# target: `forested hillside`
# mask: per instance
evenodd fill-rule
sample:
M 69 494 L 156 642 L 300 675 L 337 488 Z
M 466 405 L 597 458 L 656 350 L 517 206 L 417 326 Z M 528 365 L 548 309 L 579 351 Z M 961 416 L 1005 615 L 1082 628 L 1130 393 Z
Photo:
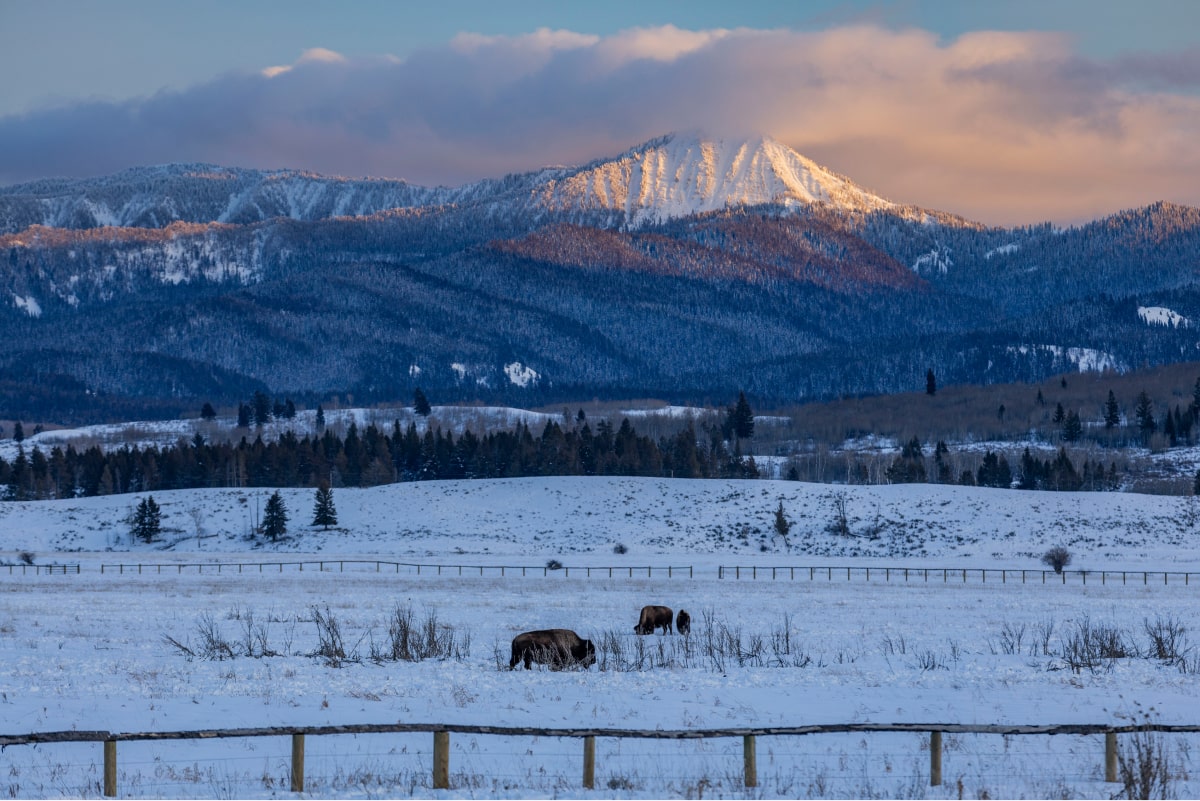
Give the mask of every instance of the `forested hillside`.
M 620 209 L 584 196 L 576 207 L 563 202 L 561 168 L 482 183 L 448 193 L 376 182 L 350 183 L 335 202 L 337 180 L 304 175 L 200 171 L 193 167 L 98 179 L 79 189 L 80 197 L 124 209 L 116 226 L 27 227 L 0 238 L 0 407 L 11 417 L 52 416 L 65 422 L 178 413 L 206 399 L 225 404 L 258 390 L 314 401 L 337 395 L 368 403 L 409 397 L 418 384 L 447 401 L 503 402 L 526 407 L 561 400 L 642 396 L 701 403 L 742 389 L 773 405 L 912 390 L 932 368 L 945 384 L 1033 381 L 1069 370 L 1131 369 L 1191 360 L 1200 352 L 1200 210 L 1160 203 L 1073 228 L 991 229 L 945 214 L 874 201 L 845 206 L 797 199 L 684 214 L 679 203 L 630 227 Z M 41 191 L 44 209 L 66 202 L 70 188 L 53 183 L 9 191 L 9 210 Z M 232 212 L 228 183 L 255 197 L 290 197 L 291 208 L 259 203 L 250 218 Z M 180 212 L 171 223 L 129 211 L 156 198 Z M 184 202 L 170 195 L 198 182 L 209 190 Z M 600 163 L 570 172 L 574 175 L 617 175 Z M 852 190 L 831 183 L 830 198 Z M 178 222 L 186 206 L 196 221 Z

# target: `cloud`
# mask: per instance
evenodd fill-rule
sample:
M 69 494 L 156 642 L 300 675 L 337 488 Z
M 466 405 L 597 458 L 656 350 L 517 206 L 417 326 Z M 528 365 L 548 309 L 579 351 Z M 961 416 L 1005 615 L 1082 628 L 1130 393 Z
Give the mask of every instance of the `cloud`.
M 261 73 L 264 77 L 272 78 L 290 71 L 296 66 L 306 64 L 333 64 L 344 63 L 348 60 L 342 55 L 329 49 L 317 47 L 309 49 L 303 52 L 297 61 L 292 65 L 273 66 L 262 69 Z
M 306 51 L 294 63 L 251 74 L 229 74 L 190 88 L 119 103 L 84 103 L 0 119 L 0 181 L 8 183 L 50 175 L 97 175 L 140 164 L 182 161 L 261 167 L 296 167 L 337 174 L 401 177 L 423 184 L 451 184 L 554 164 L 579 163 L 618 152 L 669 130 L 700 129 L 715 134 L 763 131 L 889 199 L 953 211 L 990 223 L 1072 222 L 1161 199 L 1200 205 L 1200 147 L 1200 50 L 1128 55 L 1106 61 L 1082 58 L 1067 38 L 1055 34 L 978 31 L 945 42 L 929 31 L 862 24 L 812 31 L 734 29 L 690 32 L 672 26 L 632 29 L 604 37 L 545 28 L 520 36 L 460 35 L 444 46 L 399 58 L 350 58 L 319 48 Z

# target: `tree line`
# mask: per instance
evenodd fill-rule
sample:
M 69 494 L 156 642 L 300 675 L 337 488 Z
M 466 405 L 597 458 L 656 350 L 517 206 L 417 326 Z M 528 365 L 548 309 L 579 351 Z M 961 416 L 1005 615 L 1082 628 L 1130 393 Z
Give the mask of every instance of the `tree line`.
M 655 438 L 638 434 L 626 418 L 617 428 L 604 419 L 593 429 L 585 419 L 567 427 L 551 420 L 537 436 L 522 422 L 511 430 L 477 434 L 468 429 L 458 436 L 439 428 L 421 433 L 413 422 L 404 430 L 397 420 L 389 432 L 371 423 L 364 430 L 352 423 L 343 437 L 330 430 L 301 437 L 289 429 L 275 441 L 244 437 L 237 443 L 209 443 L 200 433 L 169 446 L 127 446 L 107 452 L 95 445 L 82 450 L 57 445 L 47 454 L 37 447 L 27 454 L 22 446 L 11 463 L 0 457 L 0 485 L 7 500 L 34 500 L 193 488 L 246 487 L 362 487 L 407 481 L 570 475 L 612 475 L 690 478 L 757 478 L 759 473 L 752 457 L 741 456 L 738 433 L 753 433 L 740 419 L 733 426 L 732 447 L 723 432 L 731 423 L 704 425 L 699 432 L 692 422 L 674 435 Z

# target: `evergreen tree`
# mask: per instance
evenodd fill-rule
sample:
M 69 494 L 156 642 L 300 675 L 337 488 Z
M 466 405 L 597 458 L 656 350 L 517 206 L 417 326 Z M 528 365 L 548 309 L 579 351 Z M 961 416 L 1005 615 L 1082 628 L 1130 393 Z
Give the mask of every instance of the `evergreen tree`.
M 271 415 L 271 402 L 269 396 L 261 390 L 256 390 L 253 396 L 252 401 L 253 413 L 255 425 L 260 428 L 270 421 Z
M 931 368 L 927 370 L 926 381 L 926 393 L 931 396 L 936 395 L 937 385 L 936 378 L 933 370 Z
M 1189 445 L 1194 444 L 1192 438 L 1192 429 L 1194 421 L 1190 411 L 1186 410 L 1181 410 L 1177 404 L 1175 410 L 1175 426 L 1178 438 L 1182 441 Z
M 1018 489 L 1030 490 L 1037 489 L 1042 471 L 1040 462 L 1032 456 L 1030 449 L 1026 447 L 1023 452 L 1020 463 L 1018 478 Z
M 1064 422 L 1066 414 L 1061 402 L 1056 404 L 1056 408 L 1052 420 L 1056 425 L 1060 425 Z
M 19 444 L 25 439 L 24 428 L 20 420 L 14 422 L 13 431 L 13 440 Z
M 286 402 L 284 408 L 284 418 L 290 420 L 295 418 L 296 414 L 296 408 L 294 402 L 289 398 Z
M 319 525 L 327 530 L 329 526 L 338 524 L 332 490 L 328 482 L 322 482 L 315 492 L 315 501 L 314 516 L 312 525 Z
M 1078 440 L 1082 433 L 1082 425 L 1080 417 L 1076 411 L 1072 409 L 1067 415 L 1063 422 L 1062 433 L 1063 439 L 1068 442 L 1074 442 Z
M 1060 448 L 1055 460 L 1050 464 L 1046 479 L 1046 488 L 1058 491 L 1078 491 L 1082 485 L 1082 481 L 1075 469 L 1073 464 L 1067 455 L 1064 448 Z
M 926 481 L 926 470 L 924 462 L 923 451 L 920 441 L 915 436 L 902 447 L 901 455 L 884 471 L 890 483 L 920 483 Z
M 216 418 L 217 414 L 214 408 L 210 402 L 205 402 L 202 407 L 200 415 L 203 420 L 210 421 L 214 420 Z
M 286 507 L 280 494 L 277 489 L 270 497 L 267 502 L 261 527 L 262 534 L 274 542 L 286 534 L 288 518 Z
M 138 539 L 148 543 L 157 538 L 161 531 L 161 509 L 151 496 L 147 496 L 138 505 L 134 514 L 131 526 L 131 534 Z
M 416 414 L 421 416 L 426 417 L 431 413 L 432 409 L 430 404 L 422 390 L 419 387 L 415 389 L 413 399 L 413 409 Z
M 251 409 L 247 404 L 239 403 L 238 412 L 238 417 L 237 428 L 249 428 L 250 422 Z
M 322 407 L 319 403 L 316 413 L 316 425 L 318 432 L 324 429 L 326 424 L 325 415 Z
M 1135 411 L 1135 418 L 1139 430 L 1144 440 L 1148 442 L 1150 437 L 1156 431 L 1157 425 L 1155 420 L 1153 403 L 1144 389 L 1138 396 Z
M 788 534 L 791 528 L 792 524 L 787 518 L 784 511 L 782 500 L 780 500 L 777 510 L 775 511 L 774 526 L 777 535 L 782 538 L 786 547 L 790 548 L 790 544 L 788 540 Z
M 740 392 L 735 406 L 729 408 L 727 415 L 727 423 L 730 434 L 727 439 L 735 437 L 739 439 L 748 439 L 754 436 L 754 416 L 745 396 L 744 392 Z
M 1120 424 L 1120 410 L 1114 394 L 1110 389 L 1105 405 L 1104 414 L 1104 420 L 1106 429 L 1112 429 Z
M 949 451 L 945 442 L 939 440 L 936 446 L 934 455 L 936 472 L 936 479 L 937 483 L 946 484 L 952 483 L 952 476 L 951 469 L 948 459 Z
M 1175 424 L 1175 417 L 1173 417 L 1169 408 L 1165 415 L 1162 428 L 1165 436 L 1167 437 L 1169 443 L 1172 447 L 1178 444 L 1177 430 Z
M 976 482 L 978 486 L 1001 488 L 1011 487 L 1012 479 L 1011 469 L 1005 457 L 989 450 L 985 454 L 983 461 L 977 472 Z
M 24 500 L 28 499 L 30 479 L 29 461 L 22 446 L 18 445 L 18 454 L 9 472 L 9 477 L 7 498 L 13 500 Z

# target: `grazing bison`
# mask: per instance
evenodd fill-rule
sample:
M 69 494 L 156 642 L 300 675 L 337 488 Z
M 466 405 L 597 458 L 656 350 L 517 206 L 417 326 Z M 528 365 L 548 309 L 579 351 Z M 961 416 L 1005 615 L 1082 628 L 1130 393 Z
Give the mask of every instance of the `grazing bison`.
M 579 664 L 586 668 L 596 662 L 595 647 L 591 641 L 579 637 L 574 631 L 565 629 L 552 629 L 525 632 L 516 636 L 512 642 L 512 652 L 510 662 L 510 670 L 514 669 L 519 662 L 523 661 L 526 669 L 530 669 L 533 662 L 549 665 L 553 669 L 561 669 L 570 665 Z
M 642 608 L 638 624 L 634 628 L 635 634 L 646 635 L 654 633 L 657 628 L 662 627 L 665 633 L 672 633 L 672 627 L 673 611 L 666 606 L 648 605 Z
M 678 633 L 682 635 L 687 635 L 690 631 L 691 616 L 684 610 L 680 609 L 677 614 L 675 620 L 675 628 Z

